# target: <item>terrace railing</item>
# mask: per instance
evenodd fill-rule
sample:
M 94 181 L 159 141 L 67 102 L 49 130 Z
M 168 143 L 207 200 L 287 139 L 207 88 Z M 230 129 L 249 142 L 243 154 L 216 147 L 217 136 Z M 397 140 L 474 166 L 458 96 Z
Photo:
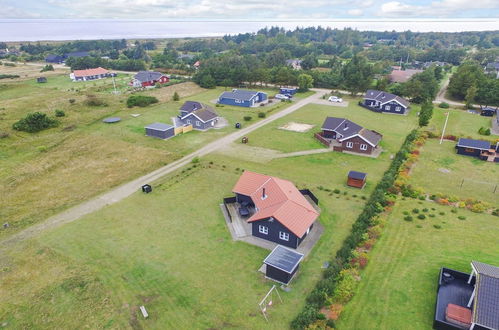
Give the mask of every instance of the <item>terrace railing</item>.
M 228 204 L 232 204 L 237 202 L 236 197 L 229 197 L 227 198 L 223 198 L 223 203 L 227 213 L 230 220 L 231 223 L 232 221 L 232 216 L 227 205 Z

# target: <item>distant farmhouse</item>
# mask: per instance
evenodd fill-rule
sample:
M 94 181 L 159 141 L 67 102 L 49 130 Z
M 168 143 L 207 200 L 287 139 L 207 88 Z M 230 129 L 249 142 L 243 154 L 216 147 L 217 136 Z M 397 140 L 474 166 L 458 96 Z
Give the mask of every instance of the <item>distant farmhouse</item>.
M 218 121 L 219 117 L 215 111 L 211 108 L 199 102 L 193 101 L 186 101 L 180 109 L 180 114 L 178 117 L 179 121 L 184 125 L 192 125 L 193 129 L 200 130 L 206 130 L 215 126 Z
M 499 162 L 499 143 L 493 145 L 487 141 L 470 139 L 464 138 L 460 138 L 455 148 L 456 148 L 457 154 L 475 157 L 486 161 L 495 162 Z
M 219 96 L 218 103 L 228 105 L 246 107 L 254 107 L 258 105 L 258 104 L 267 100 L 267 94 L 263 92 L 257 91 L 244 90 L 236 89 L 231 90 L 233 91 L 228 91 L 224 92 Z
M 334 117 L 327 117 L 324 122 L 321 128 L 323 132 L 315 134 L 315 136 L 320 142 L 329 146 L 333 146 L 336 151 L 343 151 L 352 152 L 370 155 L 379 150 L 378 146 L 383 136 L 375 131 L 373 131 L 365 128 L 347 119 Z
M 68 58 L 73 57 L 86 57 L 91 55 L 88 52 L 84 51 L 80 52 L 72 52 L 61 55 L 52 54 L 48 55 L 45 59 L 46 62 L 50 63 L 61 64 L 65 62 Z
M 377 112 L 381 112 L 397 114 L 405 114 L 409 107 L 409 102 L 399 96 L 389 93 L 382 91 L 372 90 L 368 90 L 364 96 L 364 100 L 361 105 L 373 111 Z
M 240 212 L 250 216 L 247 221 L 252 225 L 252 235 L 259 238 L 263 239 L 296 249 L 310 232 L 315 222 L 319 215 L 319 213 L 296 187 L 292 182 L 275 177 L 265 175 L 249 171 L 245 171 L 241 176 L 232 190 L 236 195 L 236 201 L 240 206 Z
M 389 79 L 391 82 L 402 83 L 406 82 L 415 74 L 423 72 L 423 70 L 417 69 L 407 69 L 405 70 L 393 70 L 389 75 Z
M 300 70 L 302 69 L 301 62 L 302 64 L 302 60 L 296 59 L 289 59 L 287 60 L 286 61 L 286 65 L 289 66 L 295 70 Z
M 485 66 L 484 71 L 489 74 L 494 74 L 498 80 L 499 78 L 499 62 L 493 62 L 489 63 Z
M 105 69 L 101 67 L 89 69 L 81 70 L 75 70 L 70 74 L 70 78 L 74 81 L 85 81 L 101 79 L 105 78 L 110 77 L 116 76 L 116 73 L 112 73 Z
M 151 71 L 141 71 L 134 75 L 133 79 L 130 83 L 130 85 L 137 88 L 142 87 L 153 87 L 157 84 L 164 84 L 169 82 L 169 77 L 159 72 Z

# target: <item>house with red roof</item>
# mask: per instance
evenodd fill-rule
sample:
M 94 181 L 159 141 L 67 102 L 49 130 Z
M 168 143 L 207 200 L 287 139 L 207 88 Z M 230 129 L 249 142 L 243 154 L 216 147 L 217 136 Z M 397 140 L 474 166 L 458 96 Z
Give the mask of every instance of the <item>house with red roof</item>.
M 74 81 L 85 81 L 92 80 L 101 79 L 109 77 L 116 76 L 116 74 L 112 73 L 105 69 L 101 67 L 97 67 L 99 68 L 95 68 L 80 70 L 75 70 L 70 74 L 70 78 Z
M 297 248 L 304 239 L 309 233 L 319 215 L 319 213 L 296 187 L 292 182 L 275 177 L 261 174 L 249 171 L 245 171 L 239 179 L 233 189 L 236 196 L 236 200 L 241 206 L 240 211 L 251 213 L 247 221 L 252 225 L 252 235 L 267 240 L 292 248 Z

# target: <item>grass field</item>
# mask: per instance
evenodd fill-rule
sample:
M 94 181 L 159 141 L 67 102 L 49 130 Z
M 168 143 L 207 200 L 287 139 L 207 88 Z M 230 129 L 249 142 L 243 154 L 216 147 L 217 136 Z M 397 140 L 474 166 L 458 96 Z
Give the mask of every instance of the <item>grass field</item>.
M 112 95 L 113 85 L 112 79 L 105 79 L 93 82 L 72 83 L 66 74 L 50 77 L 47 84 L 38 84 L 32 80 L 0 82 L 0 133 L 8 133 L 8 137 L 0 139 L 0 187 L 3 192 L 0 197 L 0 218 L 11 225 L 8 230 L 0 230 L 0 237 L 9 235 L 66 208 L 81 202 L 93 196 L 171 162 L 215 139 L 235 130 L 233 124 L 238 121 L 243 122 L 244 115 L 253 114 L 250 123 L 258 121 L 257 112 L 262 111 L 270 113 L 284 109 L 288 104 L 279 103 L 260 109 L 247 109 L 227 106 L 216 108 L 220 115 L 228 119 L 230 125 L 224 129 L 205 132 L 192 132 L 165 141 L 149 138 L 144 135 L 143 127 L 155 121 L 171 123 L 171 117 L 176 116 L 183 101 L 190 99 L 208 103 L 217 98 L 224 88 L 205 90 L 192 83 L 185 83 L 142 92 L 159 98 L 161 103 L 144 108 L 126 108 L 125 101 L 129 94 Z M 10 127 L 28 112 L 41 111 L 53 117 L 55 109 L 62 109 L 67 115 L 61 118 L 59 127 L 33 134 L 15 131 Z M 107 106 L 92 107 L 84 104 L 89 94 L 100 98 Z M 112 125 L 102 124 L 102 119 L 109 116 L 119 116 L 123 121 Z M 130 77 L 126 76 L 118 79 L 118 88 L 124 88 Z M 170 101 L 175 90 L 180 94 L 180 102 Z M 141 114 L 136 119 L 130 114 Z M 76 100 L 71 105 L 70 99 Z
M 362 279 L 353 299 L 345 308 L 337 324 L 337 329 L 432 329 L 432 324 L 439 270 L 443 266 L 465 272 L 470 272 L 470 261 L 475 260 L 497 265 L 497 255 L 499 254 L 497 217 L 460 210 L 456 213 L 450 213 L 451 207 L 440 206 L 430 202 L 419 202 L 409 200 L 398 202 L 379 241 L 372 252 L 368 266 L 361 275 Z M 424 220 L 420 220 L 415 217 L 412 222 L 403 221 L 403 211 L 410 211 L 414 208 L 429 208 L 428 214 L 435 214 L 434 218 L 428 217 Z M 464 216 L 466 220 L 460 220 L 457 216 Z M 433 225 L 440 225 L 442 229 L 437 229 Z
M 443 109 L 435 107 L 432 119 L 427 129 L 436 134 L 441 135 L 444 125 L 447 112 L 450 112 L 447 127 L 445 133 L 447 135 L 454 135 L 460 137 L 464 137 L 476 139 L 483 139 L 490 140 L 494 139 L 494 136 L 484 136 L 479 134 L 478 131 L 480 127 L 491 128 L 491 117 L 480 116 L 480 115 L 469 113 L 463 110 L 453 109 Z
M 358 100 L 349 98 L 349 107 L 338 107 L 326 105 L 314 104 L 310 104 L 295 112 L 270 124 L 253 132 L 249 136 L 249 145 L 278 150 L 284 152 L 289 152 L 321 148 L 325 147 L 314 138 L 314 132 L 319 132 L 324 121 L 327 116 L 346 118 L 364 127 L 377 131 L 384 135 L 380 146 L 387 151 L 382 157 L 389 157 L 389 153 L 395 153 L 399 148 L 402 141 L 411 129 L 415 128 L 417 124 L 417 120 L 416 115 L 417 111 L 415 106 L 408 116 L 391 115 L 375 113 L 357 105 Z M 315 126 L 310 131 L 302 133 L 283 130 L 278 128 L 289 122 L 293 122 L 309 124 Z
M 243 167 L 296 180 L 298 187 L 313 187 L 323 183 L 321 169 L 334 169 L 334 164 L 314 163 L 304 156 L 299 159 L 284 159 L 265 165 L 214 155 L 203 160 L 202 166 L 182 171 L 164 179 L 161 186 L 155 185 L 153 193 L 148 195 L 138 193 L 125 200 L 75 222 L 50 232 L 25 246 L 14 246 L 2 259 L 0 288 L 3 298 L 0 304 L 0 322 L 8 322 L 13 328 L 37 326 L 43 328 L 83 326 L 93 328 L 149 327 L 202 328 L 234 327 L 239 328 L 285 328 L 304 304 L 303 298 L 321 275 L 321 264 L 330 258 L 350 230 L 351 224 L 362 208 L 365 191 L 348 190 L 347 195 L 333 195 L 315 188 L 322 209 L 321 222 L 325 228 L 323 236 L 303 265 L 300 275 L 296 278 L 289 293 L 281 292 L 285 304 L 277 304 L 270 312 L 271 323 L 267 325 L 259 313 L 257 304 L 272 285 L 257 270 L 268 251 L 239 242 L 232 241 L 218 205 L 224 196 L 228 196 Z M 151 318 L 143 320 L 136 308 L 145 303 Z M 316 169 L 313 173 L 294 170 L 305 167 Z
M 424 146 L 421 152 L 420 158 L 412 170 L 410 179 L 410 183 L 414 185 L 422 188 L 427 192 L 432 194 L 441 193 L 462 198 L 473 198 L 487 202 L 493 205 L 499 206 L 499 186 L 494 193 L 495 186 L 499 184 L 499 166 L 495 163 L 483 161 L 473 157 L 464 156 L 456 154 L 454 141 L 445 141 L 440 145 L 438 139 L 429 139 Z

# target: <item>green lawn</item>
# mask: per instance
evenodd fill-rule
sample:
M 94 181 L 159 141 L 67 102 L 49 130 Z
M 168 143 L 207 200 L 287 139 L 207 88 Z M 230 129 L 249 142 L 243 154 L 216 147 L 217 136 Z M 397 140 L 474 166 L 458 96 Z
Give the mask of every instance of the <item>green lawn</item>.
M 440 145 L 438 139 L 428 139 L 421 152 L 420 158 L 412 170 L 410 179 L 410 183 L 414 185 L 422 188 L 428 193 L 434 194 L 441 193 L 462 198 L 473 198 L 491 203 L 497 206 L 499 203 L 499 186 L 494 194 L 495 185 L 499 185 L 499 166 L 495 163 L 483 161 L 473 157 L 465 156 L 456 154 L 455 147 L 456 143 L 452 141 L 445 141 Z
M 464 137 L 476 139 L 483 139 L 490 140 L 494 138 L 494 136 L 484 136 L 479 134 L 478 131 L 480 127 L 491 128 L 491 117 L 480 116 L 480 115 L 469 113 L 467 111 L 455 109 L 443 109 L 435 107 L 432 119 L 427 129 L 436 134 L 441 135 L 444 125 L 446 117 L 446 113 L 450 112 L 445 134 L 446 135 L 453 135 L 459 137 Z
M 147 195 L 139 193 L 77 221 L 47 233 L 28 245 L 15 246 L 1 259 L 2 279 L 0 286 L 4 298 L 0 303 L 0 322 L 7 321 L 13 327 L 31 327 L 35 325 L 42 328 L 85 326 L 92 328 L 112 327 L 120 328 L 139 323 L 141 327 L 158 328 L 214 328 L 229 327 L 258 329 L 264 327 L 284 329 L 303 306 L 305 297 L 322 274 L 321 264 L 333 255 L 349 232 L 352 223 L 362 208 L 367 192 L 342 188 L 348 195 L 334 194 L 316 188 L 323 183 L 324 171 L 329 171 L 333 177 L 338 164 L 326 160 L 337 155 L 329 154 L 319 161 L 315 158 L 282 159 L 266 165 L 215 155 L 203 159 L 202 166 L 183 170 L 161 180 L 161 185 L 155 183 L 153 193 Z M 218 205 L 224 196 L 228 196 L 243 168 L 278 175 L 295 181 L 298 186 L 311 188 L 320 200 L 322 211 L 320 219 L 326 230 L 312 252 L 303 264 L 299 276 L 293 281 L 291 293 L 281 292 L 284 303 L 275 305 L 270 312 L 271 323 L 267 324 L 260 315 L 257 304 L 273 283 L 264 279 L 257 271 L 268 251 L 240 242 L 232 241 Z M 143 321 L 136 308 L 144 303 L 151 317 Z M 309 171 L 295 171 L 307 167 Z
M 416 127 L 417 123 L 417 106 L 413 106 L 412 110 L 408 116 L 391 115 L 376 113 L 368 110 L 357 105 L 358 99 L 349 99 L 349 107 L 339 107 L 315 104 L 310 104 L 297 111 L 253 132 L 249 136 L 249 145 L 278 150 L 284 152 L 289 152 L 321 148 L 325 147 L 314 138 L 314 133 L 319 131 L 324 121 L 327 116 L 346 118 L 364 127 L 380 132 L 383 136 L 381 144 L 382 148 L 388 151 L 382 157 L 389 157 L 388 153 L 395 153 L 399 148 L 403 140 L 410 130 Z M 314 126 L 309 132 L 302 133 L 283 130 L 278 128 L 289 122 L 293 122 L 309 124 Z
M 430 202 L 419 202 L 410 200 L 398 202 L 391 215 L 381 237 L 371 254 L 368 266 L 361 274 L 362 279 L 354 297 L 346 306 L 337 324 L 337 329 L 432 329 L 439 270 L 443 266 L 465 272 L 470 272 L 470 261 L 475 260 L 496 265 L 499 253 L 497 217 L 483 214 L 477 214 L 460 209 L 457 214 L 451 212 L 451 207 L 440 206 Z M 424 220 L 420 220 L 415 217 L 412 222 L 404 221 L 402 211 L 412 211 L 413 208 L 429 208 L 428 214 L 436 214 L 434 218 L 428 217 Z M 466 220 L 459 220 L 457 216 L 464 216 Z M 437 229 L 433 225 L 440 225 L 442 229 Z

